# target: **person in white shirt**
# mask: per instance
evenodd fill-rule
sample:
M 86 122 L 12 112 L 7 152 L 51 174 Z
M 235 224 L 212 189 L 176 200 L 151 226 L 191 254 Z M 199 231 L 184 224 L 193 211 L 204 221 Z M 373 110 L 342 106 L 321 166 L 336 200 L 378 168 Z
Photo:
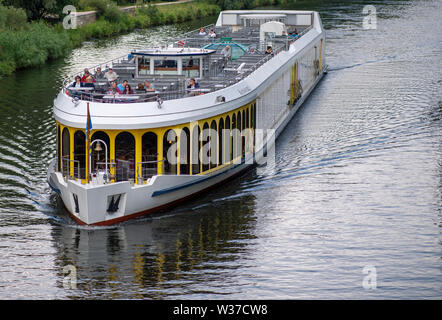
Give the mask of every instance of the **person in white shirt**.
M 105 73 L 104 77 L 110 82 L 117 80 L 118 76 L 113 70 L 111 67 L 110 67 L 106 73 Z
M 200 36 L 204 36 L 208 34 L 206 33 L 203 27 L 201 27 L 199 33 Z

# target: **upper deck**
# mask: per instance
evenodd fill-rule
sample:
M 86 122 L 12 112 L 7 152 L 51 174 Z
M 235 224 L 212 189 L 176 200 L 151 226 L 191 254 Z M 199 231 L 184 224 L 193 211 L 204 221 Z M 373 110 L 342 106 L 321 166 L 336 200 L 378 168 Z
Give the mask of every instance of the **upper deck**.
M 95 76 L 92 87 L 73 88 L 75 76 L 84 76 L 81 72 L 71 76 L 64 81 L 62 92 L 55 101 L 55 117 L 68 125 L 84 124 L 86 101 L 94 104 L 93 117 L 104 117 L 93 122 L 99 127 L 111 128 L 133 124 L 133 119 L 138 117 L 138 127 L 149 118 L 150 123 L 161 116 L 156 126 L 165 125 L 178 117 L 192 120 L 201 115 L 201 109 L 211 105 L 227 104 L 248 92 L 260 81 L 271 74 L 274 68 L 261 68 L 289 51 L 302 47 L 302 42 L 309 42 L 307 35 L 312 31 L 316 37 L 323 30 L 317 12 L 307 11 L 227 11 L 221 12 L 216 24 L 203 27 L 206 34 L 201 34 L 199 29 L 183 34 L 158 47 L 143 50 L 133 51 L 122 57 L 88 68 L 93 77 L 99 67 L 104 74 L 110 67 L 118 76 L 116 82 L 121 84 L 125 79 L 133 91 L 128 94 L 120 94 L 110 91 L 112 84 L 106 79 Z M 139 84 L 144 84 L 146 80 L 154 85 L 155 90 L 148 92 L 144 89 L 137 89 Z M 185 98 L 188 103 L 180 103 L 179 109 L 168 102 Z M 188 88 L 190 78 L 195 78 L 199 88 Z M 230 58 L 225 58 L 224 53 L 226 46 L 230 47 Z M 272 48 L 272 54 L 265 53 L 268 47 Z M 208 35 L 212 29 L 216 37 Z M 263 74 L 254 76 L 260 69 Z M 236 91 L 228 90 L 236 85 Z M 280 57 L 280 62 L 286 58 Z M 297 36 L 292 35 L 296 30 Z M 110 103 L 115 107 L 109 108 Z M 249 79 L 248 84 L 244 80 Z

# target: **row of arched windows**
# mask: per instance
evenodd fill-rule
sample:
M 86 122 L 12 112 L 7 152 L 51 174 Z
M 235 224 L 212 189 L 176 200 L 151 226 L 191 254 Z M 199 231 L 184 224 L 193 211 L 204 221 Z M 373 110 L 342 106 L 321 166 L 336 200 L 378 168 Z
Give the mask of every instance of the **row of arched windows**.
M 256 126 L 256 104 L 253 103 L 237 110 L 213 118 L 168 129 L 164 128 L 152 129 L 146 132 L 113 131 L 94 131 L 91 137 L 91 142 L 101 140 L 106 144 L 108 164 L 111 169 L 111 175 L 113 181 L 146 179 L 155 174 L 199 174 L 238 159 L 244 159 L 245 154 L 253 151 L 254 139 L 254 130 Z M 85 179 L 87 174 L 86 137 L 84 130 L 64 127 L 58 123 L 57 127 L 58 165 L 59 171 L 76 178 Z M 106 148 L 99 143 L 93 143 L 91 150 L 91 172 L 95 172 L 99 169 L 103 169 L 105 164 L 105 152 Z

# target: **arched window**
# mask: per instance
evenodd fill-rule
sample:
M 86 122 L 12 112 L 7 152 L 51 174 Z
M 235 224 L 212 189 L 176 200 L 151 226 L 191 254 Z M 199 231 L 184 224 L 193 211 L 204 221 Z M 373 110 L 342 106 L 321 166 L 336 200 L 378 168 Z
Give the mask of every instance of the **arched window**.
M 116 177 L 117 181 L 125 181 L 134 179 L 135 175 L 135 138 L 131 133 L 127 132 L 121 132 L 116 136 L 115 141 L 115 148 L 116 166 L 117 168 L 116 173 Z
M 211 128 L 210 137 L 210 168 L 215 168 L 217 165 L 218 156 L 217 147 L 218 136 L 217 129 L 217 124 L 215 120 L 212 120 L 210 130 Z
M 91 139 L 91 143 L 98 139 L 104 141 L 106 145 L 106 147 L 100 143 L 98 146 L 98 142 L 94 143 L 90 152 L 91 160 L 91 172 L 95 172 L 100 169 L 100 170 L 104 170 L 106 166 L 105 164 L 106 156 L 105 158 L 105 151 L 107 146 L 107 158 L 110 163 L 110 138 L 105 132 L 101 131 L 97 131 L 92 135 Z
M 77 130 L 74 134 L 74 160 L 79 161 L 74 163 L 74 176 L 76 177 L 80 176 L 81 180 L 86 178 L 86 136 L 84 132 L 80 130 Z M 80 170 L 80 172 L 77 171 Z
M 142 159 L 141 172 L 136 172 L 145 180 L 158 173 L 157 161 L 158 161 L 157 135 L 152 132 L 148 132 L 142 135 Z M 141 170 L 140 169 L 137 164 L 137 170 Z
M 236 141 L 235 141 L 237 133 L 237 121 L 235 112 L 232 116 L 232 120 L 231 135 L 231 143 L 230 141 L 231 147 L 230 160 L 233 160 L 234 158 L 235 150 L 234 150 L 237 145 Z
M 61 170 L 63 174 L 69 174 L 70 169 L 70 160 L 69 162 L 70 156 L 70 134 L 68 128 L 65 127 L 62 132 L 62 170 Z
M 225 126 L 223 135 L 224 149 L 225 150 L 224 153 L 225 153 L 223 157 L 224 163 L 230 162 L 231 158 L 231 137 L 230 139 L 231 133 L 231 129 L 230 124 L 231 126 L 230 117 L 231 116 L 226 116 Z
M 201 156 L 202 168 L 202 172 L 209 170 L 210 166 L 210 135 L 209 126 L 207 122 L 205 122 L 203 126 L 202 135 L 201 134 L 202 149 Z
M 176 132 L 172 129 L 168 129 L 165 133 L 163 137 L 163 148 L 164 170 L 164 174 L 177 174 L 177 157 L 178 159 L 177 150 L 177 137 Z
M 181 130 L 180 137 L 180 174 L 190 174 L 190 133 L 189 128 L 185 127 Z
M 249 108 L 247 108 L 246 111 L 246 115 L 245 120 L 246 118 L 245 122 L 246 120 L 245 128 L 250 128 L 249 115 Z
M 220 165 L 224 164 L 224 159 L 223 155 L 224 147 L 223 149 L 224 141 L 223 137 L 224 123 L 224 119 L 222 118 L 221 117 L 219 121 L 218 136 L 218 164 Z
M 200 157 L 201 145 L 200 138 L 201 130 L 199 126 L 200 125 L 195 125 L 192 131 L 192 137 L 191 141 L 192 145 L 192 174 L 196 174 L 200 173 Z

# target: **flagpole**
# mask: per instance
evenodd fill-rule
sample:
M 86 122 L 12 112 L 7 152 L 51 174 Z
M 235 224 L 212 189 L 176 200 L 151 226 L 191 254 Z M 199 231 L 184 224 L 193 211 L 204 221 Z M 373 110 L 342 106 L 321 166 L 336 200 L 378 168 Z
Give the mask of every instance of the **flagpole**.
M 87 111 L 86 130 L 87 141 L 86 150 L 86 154 L 87 160 L 86 165 L 87 163 L 86 170 L 86 181 L 87 185 L 89 183 L 90 175 L 89 176 L 90 168 L 90 164 L 91 166 L 90 159 L 90 137 L 89 118 L 90 117 L 89 110 L 89 101 L 87 104 Z

